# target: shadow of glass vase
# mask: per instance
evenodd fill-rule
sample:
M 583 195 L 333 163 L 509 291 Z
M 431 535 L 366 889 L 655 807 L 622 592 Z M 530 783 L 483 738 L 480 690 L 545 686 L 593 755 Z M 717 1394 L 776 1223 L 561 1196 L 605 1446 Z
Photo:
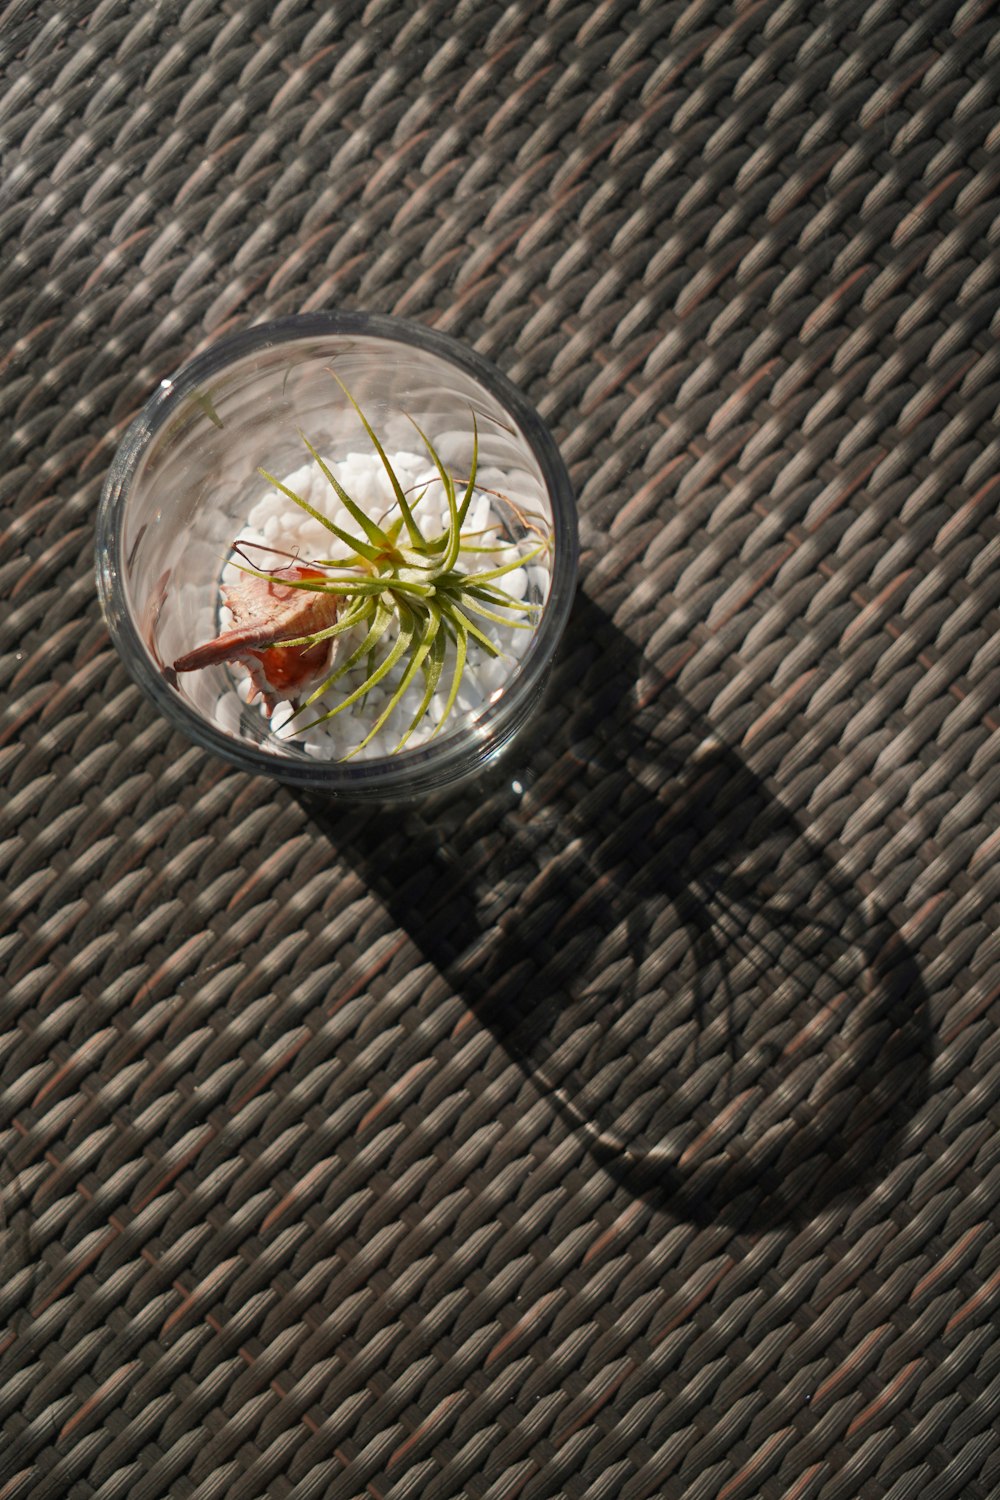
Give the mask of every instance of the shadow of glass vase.
M 763 782 L 592 603 L 580 596 L 543 710 L 490 783 L 412 810 L 348 815 L 308 800 L 309 809 L 421 951 L 620 1185 L 680 1217 L 756 1230 L 801 1221 L 840 1199 L 860 1196 L 891 1166 L 903 1129 L 927 1096 L 931 1026 L 916 959 L 885 912 L 863 895 Z

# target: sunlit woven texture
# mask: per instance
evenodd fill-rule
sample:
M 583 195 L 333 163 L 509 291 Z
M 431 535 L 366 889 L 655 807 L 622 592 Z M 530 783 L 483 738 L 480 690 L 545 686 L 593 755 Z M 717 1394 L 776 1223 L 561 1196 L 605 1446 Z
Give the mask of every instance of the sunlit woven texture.
M 10 0 L 0 12 L 0 283 L 2 462 L 0 1172 L 5 1217 L 0 1313 L 0 1500 L 293 1497 L 632 1500 L 983 1500 L 1000 1494 L 1000 819 L 1000 437 L 1000 28 L 990 3 L 417 3 Z M 536 732 L 498 781 L 451 806 L 391 817 L 318 809 L 190 749 L 144 702 L 109 647 L 91 581 L 92 523 L 101 482 L 123 428 L 161 377 L 230 328 L 318 307 L 401 313 L 461 336 L 521 385 L 553 428 L 581 499 L 582 593 Z

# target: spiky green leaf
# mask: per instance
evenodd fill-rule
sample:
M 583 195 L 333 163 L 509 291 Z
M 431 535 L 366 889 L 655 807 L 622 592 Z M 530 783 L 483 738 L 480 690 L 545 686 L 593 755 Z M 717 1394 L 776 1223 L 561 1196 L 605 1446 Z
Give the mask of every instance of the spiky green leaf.
M 297 494 L 275 476 L 262 468 L 258 468 L 258 472 L 271 484 L 303 510 L 322 525 L 353 551 L 370 561 L 376 560 L 379 555 L 378 549 L 345 531 Z
M 339 375 L 330 368 L 331 374 L 356 412 L 383 466 L 392 488 L 412 544 L 417 547 L 424 540 L 406 496 L 393 467 L 379 439 L 361 408 Z

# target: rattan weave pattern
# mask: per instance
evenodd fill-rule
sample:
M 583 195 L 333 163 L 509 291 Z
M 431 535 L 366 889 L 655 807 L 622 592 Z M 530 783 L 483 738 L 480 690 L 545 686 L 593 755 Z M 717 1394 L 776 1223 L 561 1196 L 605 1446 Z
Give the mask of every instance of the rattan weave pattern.
M 304 0 L 11 0 L 0 8 L 0 578 L 0 965 L 0 1500 L 130 1500 L 134 1497 L 571 1500 L 981 1500 L 1000 1495 L 1000 523 L 1000 26 L 988 2 L 481 0 L 311 4 Z M 584 548 L 580 601 L 534 732 L 502 775 L 475 793 L 403 815 L 332 811 L 206 759 L 152 713 L 112 652 L 97 609 L 91 555 L 95 500 L 123 427 L 164 374 L 231 328 L 327 306 L 404 314 L 463 337 L 523 387 L 553 428 L 578 490 Z

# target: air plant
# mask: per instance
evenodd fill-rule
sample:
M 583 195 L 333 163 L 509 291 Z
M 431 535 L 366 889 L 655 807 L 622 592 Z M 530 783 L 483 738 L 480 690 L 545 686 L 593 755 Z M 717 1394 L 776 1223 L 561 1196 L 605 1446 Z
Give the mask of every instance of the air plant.
M 301 727 L 308 730 L 359 703 L 398 666 L 402 668 L 389 698 L 362 739 L 343 760 L 363 749 L 394 714 L 412 684 L 423 685 L 421 701 L 391 753 L 402 750 L 443 686 L 444 704 L 431 735 L 438 733 L 455 707 L 473 642 L 491 658 L 504 654 L 488 632 L 489 626 L 534 630 L 541 605 L 516 600 L 500 586 L 500 580 L 547 550 L 549 538 L 539 530 L 540 541 L 524 554 L 500 562 L 510 543 L 485 544 L 480 533 L 465 530 L 476 486 L 478 431 L 474 413 L 471 468 L 462 490 L 419 425 L 410 418 L 428 454 L 444 493 L 448 513 L 443 526 L 425 530 L 418 515 L 426 486 L 412 501 L 405 491 L 380 440 L 346 386 L 334 375 L 363 425 L 389 481 L 398 514 L 390 521 L 376 519 L 352 498 L 305 435 L 300 433 L 308 452 L 353 521 L 356 532 L 341 527 L 263 468 L 258 473 L 334 536 L 344 551 L 338 555 L 266 571 L 242 564 L 243 581 L 222 590 L 234 617 L 234 628 L 173 662 L 179 673 L 227 661 L 240 663 L 251 675 L 251 696 L 262 695 L 267 713 L 283 698 L 298 703 L 290 721 L 304 714 L 347 674 L 363 665 L 364 681 L 333 707 Z M 482 557 L 485 566 L 471 571 L 458 565 L 462 554 Z M 340 648 L 351 633 L 362 638 L 345 656 Z M 453 657 L 448 675 L 449 646 Z

